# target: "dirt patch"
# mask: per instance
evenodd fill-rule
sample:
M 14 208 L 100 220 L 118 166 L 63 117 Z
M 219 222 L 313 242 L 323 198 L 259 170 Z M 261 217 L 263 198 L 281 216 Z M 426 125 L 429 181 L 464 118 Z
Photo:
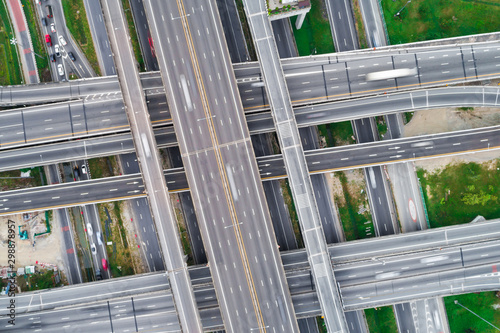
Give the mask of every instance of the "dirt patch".
M 343 195 L 342 185 L 340 181 L 337 177 L 335 177 L 334 173 L 328 173 L 330 174 L 325 174 L 325 178 L 326 178 L 328 184 L 328 188 L 330 189 L 331 198 L 338 198 L 335 202 L 339 205 L 344 205 L 345 203 L 345 199 Z
M 422 110 L 415 113 L 411 121 L 404 126 L 404 136 L 407 137 L 468 129 L 491 126 L 500 124 L 500 113 L 497 108 L 482 107 L 473 109 L 467 108 L 443 108 L 426 110 Z
M 404 136 L 407 137 L 430 134 L 477 128 L 481 127 L 494 126 L 500 124 L 500 113 L 498 108 L 480 107 L 482 108 L 445 108 L 417 111 L 414 115 L 412 119 L 408 124 L 404 126 Z M 460 155 L 415 161 L 415 166 L 425 169 L 430 172 L 434 172 L 449 164 L 464 162 L 482 162 L 494 159 L 500 157 L 500 150 L 489 151 Z
M 42 264 L 48 264 L 57 266 L 59 270 L 64 271 L 64 264 L 62 256 L 62 234 L 60 231 L 60 226 L 58 221 L 51 221 L 52 232 L 35 238 L 34 246 L 33 243 L 33 234 L 42 231 L 39 226 L 35 227 L 32 233 L 28 231 L 29 239 L 25 240 L 21 240 L 19 236 L 19 226 L 25 225 L 27 221 L 23 219 L 23 214 L 15 214 L 17 215 L 5 216 L 0 217 L 0 266 L 6 266 L 8 262 L 8 228 L 7 224 L 9 220 L 15 221 L 15 227 L 16 235 L 15 242 L 16 246 L 15 259 L 15 269 L 31 265 L 38 266 L 38 269 L 43 268 Z M 33 217 L 37 216 L 40 220 L 45 218 L 44 212 L 37 212 L 32 214 Z

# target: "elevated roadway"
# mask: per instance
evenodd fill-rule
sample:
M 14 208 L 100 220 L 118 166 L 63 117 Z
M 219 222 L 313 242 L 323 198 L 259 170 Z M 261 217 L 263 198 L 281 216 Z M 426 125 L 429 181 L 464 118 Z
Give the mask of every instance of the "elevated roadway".
M 283 70 L 286 77 L 292 103 L 295 106 L 403 90 L 433 87 L 464 82 L 487 80 L 500 77 L 500 71 L 495 57 L 500 56 L 500 43 L 496 41 L 482 43 L 435 47 L 426 47 L 405 49 L 400 46 L 379 51 L 349 52 L 318 56 L 283 59 Z M 97 80 L 92 88 L 80 80 L 63 83 L 21 86 L 8 86 L 0 88 L 0 105 L 23 105 L 66 100 L 72 98 L 83 98 L 111 94 L 120 91 L 115 77 L 104 77 Z M 262 77 L 258 63 L 233 64 L 234 71 L 240 91 L 240 96 L 246 110 L 264 110 L 269 108 L 266 94 L 262 84 Z M 414 68 L 419 67 L 419 75 L 398 79 L 368 82 L 364 79 L 367 73 L 396 68 Z M 141 77 L 159 77 L 157 72 L 141 73 Z M 100 80 L 104 81 L 102 86 Z
M 240 332 L 251 329 L 259 331 L 276 329 L 287 332 L 297 332 L 297 323 L 283 269 L 279 261 L 277 248 L 250 138 L 236 84 L 215 1 L 211 0 L 201 3 L 193 0 L 159 1 L 144 1 L 159 64 L 176 133 L 179 138 L 179 146 L 207 255 L 226 331 L 231 332 Z
M 491 127 L 392 140 L 306 151 L 305 155 L 309 173 L 316 174 L 376 165 L 388 164 L 411 160 L 434 158 L 459 154 L 474 153 L 500 149 L 500 126 Z M 131 175 L 89 180 L 68 184 L 62 184 L 0 192 L 0 215 L 8 215 L 21 212 L 59 208 L 90 203 L 130 199 L 146 196 L 140 175 Z M 110 149 L 124 153 L 133 151 L 131 137 L 118 136 L 112 143 L 114 148 L 107 145 L 101 147 L 98 141 L 95 146 L 87 145 L 85 140 L 78 148 L 70 148 L 66 157 L 62 157 L 64 145 L 47 146 L 48 150 L 41 150 L 31 155 L 37 166 L 41 153 L 45 154 L 48 163 L 65 159 L 72 160 L 83 154 L 87 158 L 95 156 L 102 156 L 99 152 L 99 148 Z M 257 158 L 261 180 L 279 179 L 287 177 L 281 155 L 271 155 Z M 184 169 L 177 168 L 165 171 L 166 182 L 170 191 L 186 191 L 191 189 L 186 180 Z M 27 163 L 27 156 L 8 152 L 0 155 L 8 166 L 8 158 L 15 164 Z
M 423 298 L 429 295 L 446 295 L 498 288 L 498 274 L 494 271 L 499 258 L 500 241 L 497 234 L 492 235 L 487 232 L 498 225 L 499 219 L 480 223 L 456 226 L 405 235 L 397 235 L 368 240 L 373 243 L 363 249 L 369 252 L 371 245 L 385 243 L 385 251 L 391 255 L 372 260 L 371 254 L 356 250 L 359 260 L 336 265 L 335 273 L 339 280 L 346 310 L 378 306 L 384 304 Z M 171 296 L 162 273 L 157 273 L 73 286 L 38 292 L 21 293 L 16 299 L 18 316 L 28 311 L 33 315 L 45 315 L 49 309 L 73 306 L 79 304 L 94 304 L 108 300 L 115 303 L 118 296 L 127 303 L 131 297 L 140 299 L 142 293 Z M 190 273 L 205 329 L 212 329 L 215 323 L 221 325 L 220 313 L 214 307 L 218 306 L 215 299 L 208 266 L 190 267 Z M 287 278 L 298 317 L 305 317 L 319 314 L 319 308 L 307 266 L 300 270 L 287 268 Z M 341 248 L 360 249 L 362 241 L 358 241 L 330 246 L 331 253 L 335 253 Z M 101 293 L 85 293 L 86 288 L 98 287 Z M 211 325 L 206 324 L 208 319 L 203 312 L 212 309 L 211 315 Z M 148 314 L 153 315 L 158 310 L 152 301 Z M 168 316 L 167 325 L 177 325 L 174 318 Z M 305 251 L 301 250 L 282 254 L 288 256 L 292 256 Z M 424 249 L 417 249 L 418 243 L 424 241 Z M 6 310 L 3 305 L 0 314 L 4 315 Z M 167 307 L 172 309 L 173 305 L 169 300 Z M 467 240 L 467 235 L 473 235 L 474 239 Z M 94 320 L 88 313 L 86 318 Z M 404 244 L 410 244 L 408 250 Z M 373 293 L 373 288 L 379 288 Z
M 126 112 L 130 125 L 131 131 L 145 186 L 145 191 L 148 195 L 149 205 L 155 224 L 160 245 L 165 263 L 174 301 L 175 308 L 179 319 L 181 329 L 187 332 L 197 332 L 202 330 L 202 325 L 186 264 L 184 251 L 180 238 L 176 215 L 175 215 L 162 169 L 162 164 L 147 108 L 147 104 L 141 84 L 125 16 L 121 0 L 110 0 L 103 3 L 103 12 L 113 53 Z
M 308 257 L 311 264 L 311 271 L 318 293 L 318 297 L 327 329 L 332 332 L 347 332 L 347 325 L 342 309 L 332 266 L 327 254 L 327 245 L 317 204 L 314 194 L 312 182 L 308 172 L 303 148 L 283 70 L 268 15 L 266 3 L 262 1 L 243 0 L 244 6 L 260 65 L 264 84 L 266 90 L 283 159 L 298 217 L 299 223 Z

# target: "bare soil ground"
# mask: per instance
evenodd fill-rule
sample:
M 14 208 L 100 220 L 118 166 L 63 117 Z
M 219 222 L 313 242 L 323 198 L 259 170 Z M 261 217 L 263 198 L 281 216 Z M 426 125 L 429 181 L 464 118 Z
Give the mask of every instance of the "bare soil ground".
M 16 222 L 16 242 L 15 265 L 16 269 L 22 267 L 29 265 L 36 265 L 36 262 L 57 265 L 59 270 L 64 271 L 64 265 L 61 253 L 62 249 L 62 235 L 58 221 L 52 221 L 52 232 L 44 236 L 38 237 L 34 247 L 32 244 L 32 234 L 29 240 L 20 240 L 18 233 L 18 226 L 24 223 L 22 214 L 0 217 L 0 266 L 6 266 L 8 262 L 8 251 L 7 242 L 8 231 L 7 222 L 9 219 Z
M 456 108 L 445 108 L 419 111 L 415 113 L 412 119 L 404 128 L 404 136 L 408 137 L 420 135 L 454 131 L 482 127 L 492 126 L 500 124 L 500 108 L 494 108 L 484 107 L 466 111 Z M 443 167 L 451 163 L 470 162 L 481 162 L 486 161 L 500 157 L 500 150 L 493 150 L 485 152 L 422 160 L 417 160 L 415 163 L 416 167 L 420 167 L 432 172 L 432 171 Z

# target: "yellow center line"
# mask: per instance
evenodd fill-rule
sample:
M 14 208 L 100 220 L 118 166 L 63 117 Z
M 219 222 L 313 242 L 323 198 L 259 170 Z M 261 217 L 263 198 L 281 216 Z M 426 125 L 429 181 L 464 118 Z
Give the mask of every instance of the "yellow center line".
M 190 57 L 195 71 L 198 86 L 202 99 L 206 120 L 215 154 L 218 164 L 221 180 L 224 185 L 224 193 L 230 213 L 231 219 L 236 238 L 242 243 L 237 242 L 241 259 L 247 272 L 245 276 L 249 290 L 252 296 L 252 302 L 257 321 L 260 327 L 264 327 L 264 322 L 257 295 L 253 279 L 240 228 L 232 196 L 227 186 L 228 182 L 228 178 L 223 166 L 224 165 L 220 151 L 212 115 L 208 101 L 206 92 L 192 37 L 189 25 L 187 21 L 183 1 L 179 0 L 177 4 L 182 21 L 186 24 L 187 34 L 183 24 L 184 33 L 186 40 L 191 47 Z M 248 279 L 248 274 L 250 277 L 251 282 Z M 182 11 L 179 6 L 182 6 Z M 187 35 L 189 33 L 189 39 Z

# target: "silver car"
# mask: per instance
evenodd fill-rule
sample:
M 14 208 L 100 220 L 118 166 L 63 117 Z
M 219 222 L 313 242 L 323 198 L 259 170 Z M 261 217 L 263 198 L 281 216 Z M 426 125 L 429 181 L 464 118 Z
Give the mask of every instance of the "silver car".
M 58 72 L 60 76 L 64 76 L 65 72 L 64 71 L 63 65 L 62 64 L 58 64 L 57 66 Z

